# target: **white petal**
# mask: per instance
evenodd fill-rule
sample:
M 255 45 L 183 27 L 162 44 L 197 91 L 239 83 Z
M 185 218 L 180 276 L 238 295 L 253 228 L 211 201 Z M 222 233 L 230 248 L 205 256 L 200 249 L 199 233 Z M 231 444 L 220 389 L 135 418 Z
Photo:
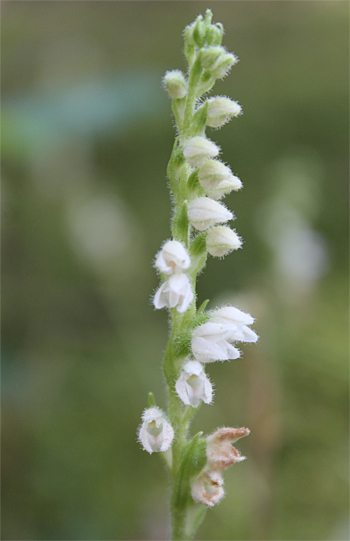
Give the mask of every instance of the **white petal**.
M 254 318 L 249 314 L 243 312 L 235 307 L 230 306 L 226 306 L 221 308 L 214 311 L 211 316 L 211 321 L 221 323 L 242 323 L 246 325 L 250 325 L 254 322 Z

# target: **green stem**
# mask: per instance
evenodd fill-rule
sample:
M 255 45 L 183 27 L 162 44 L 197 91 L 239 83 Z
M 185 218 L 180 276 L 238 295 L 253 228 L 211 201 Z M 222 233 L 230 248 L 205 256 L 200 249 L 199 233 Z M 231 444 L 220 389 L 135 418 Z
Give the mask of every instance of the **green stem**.
M 196 313 L 196 297 L 195 293 L 196 277 L 193 279 L 194 300 L 188 310 L 183 314 L 178 313 L 175 308 L 171 310 L 171 335 L 164 356 L 163 369 L 168 385 L 169 418 L 175 434 L 172 446 L 172 465 L 171 469 L 172 487 L 171 503 L 172 541 L 181 541 L 187 538 L 186 533 L 188 504 L 179 505 L 176 492 L 180 482 L 182 453 L 187 441 L 187 433 L 190 420 L 194 412 L 192 408 L 185 408 L 175 390 L 175 385 L 180 373 L 183 362 L 183 358 L 176 357 L 174 342 L 179 333 L 188 328 Z M 190 68 L 188 90 L 182 123 L 178 125 L 180 142 L 189 136 L 196 102 L 196 87 L 202 71 L 199 56 Z M 176 187 L 174 216 L 176 216 L 184 203 L 188 198 L 188 180 L 191 170 L 189 164 L 183 164 L 180 177 L 177 181 Z M 190 227 L 187 226 L 186 244 L 189 249 Z M 174 147 L 172 157 L 177 149 Z M 173 227 L 173 236 L 175 237 Z

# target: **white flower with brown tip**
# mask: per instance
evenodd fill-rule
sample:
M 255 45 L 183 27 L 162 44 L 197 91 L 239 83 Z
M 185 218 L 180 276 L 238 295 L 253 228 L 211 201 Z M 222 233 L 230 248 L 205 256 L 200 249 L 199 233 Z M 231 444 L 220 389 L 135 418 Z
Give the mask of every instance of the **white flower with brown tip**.
M 194 501 L 199 504 L 203 504 L 208 507 L 212 507 L 220 501 L 225 495 L 223 487 L 224 481 L 222 476 L 219 471 L 207 470 L 202 473 L 192 484 L 191 490 L 191 494 Z

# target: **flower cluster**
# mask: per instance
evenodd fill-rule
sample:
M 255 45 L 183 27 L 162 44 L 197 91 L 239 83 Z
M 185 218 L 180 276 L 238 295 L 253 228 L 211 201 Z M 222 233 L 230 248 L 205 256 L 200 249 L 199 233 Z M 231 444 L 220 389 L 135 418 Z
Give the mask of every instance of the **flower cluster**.
M 138 438 L 144 449 L 150 453 L 171 450 L 172 459 L 165 458 L 172 472 L 173 485 L 172 508 L 174 537 L 185 540 L 185 509 L 191 493 L 194 502 L 211 507 L 220 501 L 224 495 L 222 470 L 245 459 L 231 444 L 250 433 L 247 428 L 220 428 L 205 439 L 201 432 L 188 442 L 187 434 L 191 417 L 201 403 L 211 404 L 213 400 L 213 386 L 206 373 L 206 365 L 213 362 L 233 360 L 242 356 L 237 344 L 258 341 L 258 336 L 250 327 L 255 320 L 249 314 L 229 305 L 206 312 L 204 306 L 196 308 L 196 278 L 205 265 L 208 255 L 222 257 L 242 246 L 242 240 L 235 231 L 225 224 L 236 217 L 220 200 L 226 195 L 242 188 L 242 182 L 219 157 L 220 148 L 205 135 L 206 127 L 217 129 L 242 113 L 241 106 L 235 101 L 223 96 L 200 98 L 212 89 L 216 80 L 224 78 L 239 59 L 222 46 L 223 28 L 221 24 L 212 24 L 212 14 L 208 9 L 204 18 L 200 16 L 184 32 L 185 47 L 184 51 L 189 67 L 188 76 L 177 70 L 166 72 L 163 83 L 170 97 L 178 133 L 168 166 L 167 173 L 173 201 L 172 238 L 166 241 L 156 256 L 154 265 L 162 281 L 153 298 L 153 304 L 156 309 L 168 308 L 170 312 L 171 332 L 164 356 L 163 369 L 167 384 L 169 407 L 169 418 L 156 406 L 153 394 L 143 416 Z
M 171 240 L 166 242 L 162 249 L 156 257 L 155 266 L 159 272 L 170 276 L 161 286 L 157 291 L 154 297 L 154 305 L 157 310 L 165 307 L 170 308 L 176 308 L 178 312 L 183 313 L 188 309 L 194 297 L 188 277 L 183 271 L 189 268 L 190 264 L 190 258 L 186 249 L 181 243 L 175 240 Z

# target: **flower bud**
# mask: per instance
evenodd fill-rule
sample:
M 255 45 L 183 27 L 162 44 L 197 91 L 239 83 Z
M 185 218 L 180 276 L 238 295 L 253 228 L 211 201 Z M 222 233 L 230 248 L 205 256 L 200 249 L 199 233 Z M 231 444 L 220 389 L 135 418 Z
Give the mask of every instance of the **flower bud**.
M 203 231 L 216 224 L 226 222 L 234 218 L 233 214 L 222 204 L 207 197 L 200 197 L 188 204 L 188 215 L 190 223 L 198 230 Z
M 207 30 L 206 39 L 208 44 L 213 46 L 217 45 L 221 45 L 222 40 L 224 31 L 223 26 L 221 23 L 217 23 L 214 25 L 210 25 L 209 29 Z
M 211 383 L 205 373 L 202 365 L 197 361 L 188 361 L 184 366 L 180 376 L 176 383 L 175 390 L 185 405 L 190 405 L 195 408 L 199 405 L 201 400 L 207 404 L 212 402 L 213 391 Z
M 242 111 L 241 106 L 237 102 L 225 97 L 215 97 L 207 100 L 208 104 L 206 123 L 209 127 L 216 128 L 220 128 L 225 124 L 233 117 L 237 117 Z
M 169 275 L 176 273 L 180 273 L 184 270 L 189 268 L 191 262 L 188 253 L 186 249 L 181 242 L 175 240 L 171 240 L 166 242 L 161 250 L 157 255 L 155 263 L 155 266 L 161 273 Z
M 164 418 L 163 413 L 158 407 L 152 407 L 145 410 L 142 416 L 142 424 L 139 431 L 139 439 L 144 449 L 151 454 L 154 452 L 163 452 L 168 450 L 172 443 L 174 436 L 174 430 L 168 421 Z
M 217 200 L 234 190 L 238 190 L 242 187 L 242 183 L 238 177 L 233 175 L 231 169 L 223 164 L 222 162 L 215 160 L 208 160 L 198 169 L 198 181 L 205 190 L 207 195 L 213 199 Z
M 238 58 L 234 55 L 230 53 L 225 53 L 220 56 L 212 67 L 209 71 L 211 72 L 212 76 L 217 79 L 221 79 L 225 77 L 228 73 L 233 65 L 234 65 L 238 62 Z
M 211 470 L 206 470 L 192 483 L 191 492 L 192 498 L 196 503 L 203 504 L 209 507 L 212 507 L 220 501 L 224 496 L 224 491 L 223 487 L 224 481 L 220 472 Z
M 225 427 L 219 429 L 213 434 L 207 438 L 207 459 L 212 469 L 216 471 L 220 471 L 227 468 L 235 463 L 244 461 L 247 458 L 243 456 L 240 453 L 232 444 L 242 437 L 249 435 L 250 430 L 246 428 L 233 428 Z
M 200 51 L 200 58 L 203 68 L 210 70 L 215 64 L 221 56 L 226 54 L 224 47 L 220 46 L 211 46 L 206 48 L 202 48 Z
M 169 95 L 173 99 L 180 99 L 186 96 L 187 92 L 187 86 L 185 78 L 183 74 L 180 70 L 175 70 L 171 71 L 167 71 L 165 75 L 163 81 L 166 89 Z
M 156 309 L 160 309 L 165 307 L 170 308 L 176 308 L 179 313 L 185 312 L 189 307 L 193 299 L 193 292 L 188 277 L 184 274 L 172 274 L 169 279 L 165 281 L 157 291 L 154 297 L 153 303 Z
M 225 226 L 216 226 L 208 232 L 206 239 L 206 246 L 209 253 L 210 254 L 215 257 L 221 257 L 241 247 L 242 243 L 241 240 L 234 231 L 229 228 Z
M 209 140 L 204 137 L 196 136 L 184 142 L 183 149 L 183 154 L 188 163 L 193 167 L 198 167 L 204 163 L 207 159 L 215 157 L 219 154 L 219 148 L 216 144 Z

